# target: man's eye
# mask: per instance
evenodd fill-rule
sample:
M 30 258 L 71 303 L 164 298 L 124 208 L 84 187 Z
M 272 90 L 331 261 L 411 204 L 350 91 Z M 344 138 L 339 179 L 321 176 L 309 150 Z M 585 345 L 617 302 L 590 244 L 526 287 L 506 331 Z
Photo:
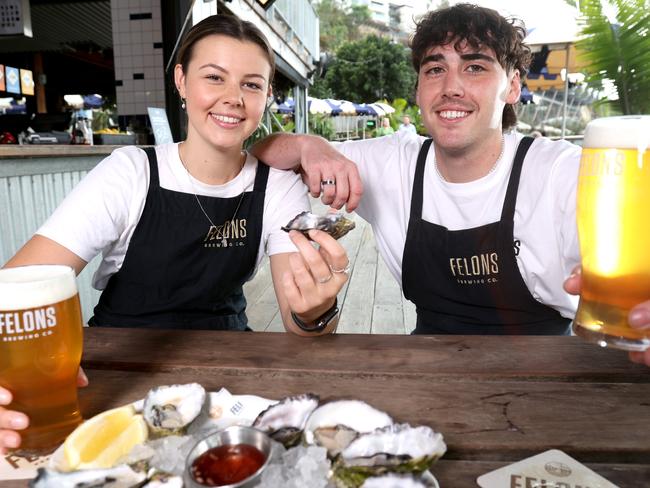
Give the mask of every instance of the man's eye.
M 443 70 L 441 67 L 437 66 L 432 66 L 434 67 L 425 68 L 425 74 L 431 74 L 433 75 L 438 74 L 443 72 Z
M 483 66 L 475 64 L 468 66 L 468 71 L 473 72 L 480 72 L 485 71 L 485 68 Z

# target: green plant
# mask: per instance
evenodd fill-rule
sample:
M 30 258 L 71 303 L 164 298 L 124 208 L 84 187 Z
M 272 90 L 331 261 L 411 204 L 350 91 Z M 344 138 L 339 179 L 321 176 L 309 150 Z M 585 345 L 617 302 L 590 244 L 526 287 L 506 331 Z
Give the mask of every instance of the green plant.
M 606 17 L 601 0 L 582 0 L 580 4 L 582 19 L 582 37 L 575 45 L 582 53 L 582 57 L 589 63 L 585 69 L 588 83 L 601 89 L 605 81 L 614 82 L 618 100 L 606 99 L 600 101 L 614 111 L 624 114 L 650 113 L 650 46 L 650 14 L 646 0 L 611 0 L 610 4 L 616 9 L 616 20 Z
M 402 98 L 397 98 L 390 104 L 396 111 L 390 115 L 391 125 L 396 130 L 402 122 L 402 116 L 409 116 L 411 123 L 415 125 L 417 133 L 421 135 L 427 135 L 428 133 L 423 124 L 421 115 L 418 105 L 409 105 L 408 101 Z
M 335 130 L 332 122 L 330 116 L 321 114 L 316 114 L 314 115 L 310 115 L 308 120 L 309 130 L 311 134 L 319 135 L 328 140 L 334 139 L 335 134 Z

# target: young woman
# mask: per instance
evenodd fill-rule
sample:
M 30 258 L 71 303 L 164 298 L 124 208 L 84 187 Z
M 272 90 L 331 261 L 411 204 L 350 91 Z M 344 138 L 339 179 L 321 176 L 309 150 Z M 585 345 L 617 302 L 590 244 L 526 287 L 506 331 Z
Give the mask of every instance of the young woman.
M 256 130 L 272 93 L 271 84 L 274 71 L 274 55 L 262 33 L 253 24 L 228 16 L 211 16 L 190 29 L 179 50 L 174 80 L 189 120 L 186 140 L 145 150 L 129 146 L 114 151 L 79 184 L 31 240 L 5 265 L 14 266 L 43 263 L 71 265 L 79 273 L 93 257 L 101 252 L 103 259 L 94 279 L 94 286 L 103 291 L 89 325 L 96 326 L 236 330 L 248 329 L 242 285 L 251 277 L 264 254 L 269 254 L 275 292 L 286 330 L 303 335 L 316 335 L 330 332 L 336 327 L 336 296 L 347 279 L 348 257 L 340 244 L 324 232 L 310 230 L 310 237 L 321 246 L 317 251 L 301 233 L 281 231 L 281 226 L 309 206 L 306 188 L 296 173 L 273 170 L 243 150 L 244 141 Z M 17 446 L 20 437 L 12 429 L 26 425 L 25 415 L 0 409 L 0 449 Z M 10 403 L 10 394 L 0 388 L 0 405 Z

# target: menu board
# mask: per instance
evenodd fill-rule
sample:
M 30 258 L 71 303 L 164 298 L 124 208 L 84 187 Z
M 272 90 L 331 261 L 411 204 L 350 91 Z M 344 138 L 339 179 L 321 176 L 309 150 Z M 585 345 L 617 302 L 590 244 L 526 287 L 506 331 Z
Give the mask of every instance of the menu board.
M 147 109 L 154 135 L 156 145 L 164 144 L 173 142 L 173 138 L 165 109 L 161 108 L 148 107 Z
M 20 69 L 20 81 L 22 94 L 27 95 L 34 95 L 34 86 L 33 75 L 31 70 L 24 69 Z
M 19 69 L 7 66 L 5 68 L 5 73 L 6 91 L 10 93 L 21 94 L 20 83 L 20 78 Z

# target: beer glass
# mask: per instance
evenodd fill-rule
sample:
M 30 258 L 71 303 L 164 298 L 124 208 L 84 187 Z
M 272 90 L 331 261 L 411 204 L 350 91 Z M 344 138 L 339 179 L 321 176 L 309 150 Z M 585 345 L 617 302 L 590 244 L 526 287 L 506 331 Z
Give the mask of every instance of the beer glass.
M 582 265 L 582 281 L 580 302 L 573 327 L 575 334 L 600 345 L 641 352 L 650 346 L 650 330 L 634 330 L 628 326 L 628 313 L 632 307 L 650 298 L 650 116 L 625 116 L 597 119 L 588 124 L 585 133 L 578 183 L 577 216 Z
M 82 421 L 78 405 L 76 381 L 82 352 L 82 320 L 74 270 L 68 266 L 48 265 L 34 265 L 0 270 L 0 385 L 12 392 L 13 400 L 8 409 L 24 412 L 29 416 L 30 426 L 21 432 L 22 440 L 19 453 L 45 453 L 56 447 Z

